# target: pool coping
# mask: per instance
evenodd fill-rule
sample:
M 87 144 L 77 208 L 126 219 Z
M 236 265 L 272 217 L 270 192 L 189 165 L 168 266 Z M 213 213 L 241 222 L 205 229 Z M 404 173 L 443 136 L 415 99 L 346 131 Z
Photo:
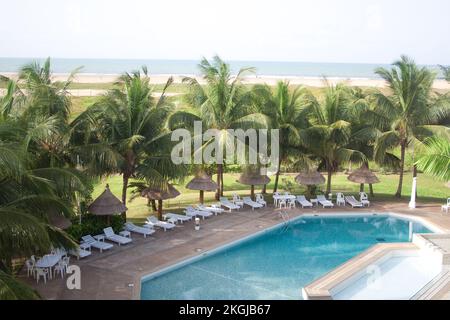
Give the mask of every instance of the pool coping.
M 433 223 L 424 218 L 402 213 L 397 213 L 389 211 L 373 212 L 347 212 L 331 211 L 324 213 L 303 213 L 286 221 L 281 222 L 274 225 L 232 241 L 217 246 L 213 248 L 178 259 L 178 261 L 171 262 L 151 272 L 141 272 L 134 277 L 134 282 L 133 299 L 137 300 L 141 300 L 141 290 L 142 282 L 155 278 L 161 275 L 177 269 L 194 262 L 202 259 L 206 256 L 211 255 L 250 240 L 258 237 L 264 234 L 283 227 L 284 224 L 291 223 L 306 217 L 315 217 L 319 218 L 324 217 L 359 217 L 382 216 L 389 216 L 403 220 L 406 220 L 420 223 L 434 233 L 445 233 L 449 231 Z M 347 263 L 349 261 L 359 256 L 358 255 L 343 263 L 341 266 Z M 329 272 L 331 272 L 340 266 L 339 266 Z M 366 250 L 370 250 L 373 246 Z M 361 256 L 365 251 L 360 254 Z

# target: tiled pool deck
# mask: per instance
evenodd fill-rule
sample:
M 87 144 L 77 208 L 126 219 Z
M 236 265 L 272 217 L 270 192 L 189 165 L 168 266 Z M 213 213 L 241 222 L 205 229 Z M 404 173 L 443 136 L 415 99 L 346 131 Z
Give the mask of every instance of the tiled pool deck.
M 254 211 L 246 210 L 228 212 L 201 221 L 201 231 L 195 231 L 193 222 L 178 225 L 174 230 L 165 232 L 159 230 L 153 235 L 144 239 L 141 235 L 133 234 L 133 244 L 119 247 L 115 244 L 113 249 L 102 253 L 94 249 L 91 256 L 78 261 L 71 257 L 71 263 L 81 267 L 81 290 L 69 290 L 66 286 L 66 279 L 57 278 L 49 281 L 45 285 L 42 281 L 38 284 L 22 272 L 22 279 L 32 285 L 45 299 L 139 299 L 141 277 L 206 251 L 234 241 L 282 222 L 279 211 L 270 207 Z M 352 209 L 348 207 L 339 207 L 332 209 L 324 209 L 320 208 L 287 210 L 291 219 L 307 212 L 311 214 L 350 212 L 360 213 L 383 212 L 393 212 L 423 218 L 428 222 L 450 232 L 450 214 L 445 214 L 440 211 L 440 204 L 431 204 L 423 205 L 414 210 L 407 209 L 407 203 L 379 203 L 375 202 L 370 208 L 362 209 Z M 432 297 L 438 299 L 450 299 L 450 282 Z

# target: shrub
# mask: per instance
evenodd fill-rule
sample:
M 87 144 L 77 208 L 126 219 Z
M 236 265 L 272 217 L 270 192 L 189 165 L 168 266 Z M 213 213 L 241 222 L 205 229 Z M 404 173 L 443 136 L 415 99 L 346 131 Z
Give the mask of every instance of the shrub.
M 75 239 L 78 240 L 83 236 L 88 234 L 95 235 L 103 233 L 103 229 L 110 226 L 116 233 L 122 231 L 124 222 L 122 216 L 118 215 L 109 217 L 111 222 L 109 224 L 106 217 L 91 215 L 83 215 L 81 224 L 79 223 L 79 219 L 77 218 L 72 221 L 73 224 L 65 231 Z

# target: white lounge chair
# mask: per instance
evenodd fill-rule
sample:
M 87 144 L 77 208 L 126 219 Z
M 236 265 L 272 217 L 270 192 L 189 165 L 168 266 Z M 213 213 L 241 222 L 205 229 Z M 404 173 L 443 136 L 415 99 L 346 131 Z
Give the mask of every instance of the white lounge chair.
M 324 195 L 317 195 L 317 199 L 318 203 L 322 205 L 324 209 L 325 208 L 333 208 L 334 206 L 334 204 L 330 201 L 326 199 Z
M 360 201 L 363 205 L 364 206 L 370 207 L 368 206 L 370 206 L 370 202 L 368 198 L 368 196 L 365 192 L 361 192 L 359 193 L 360 197 Z
M 203 205 L 197 205 L 196 209 L 200 210 L 201 211 L 211 212 L 215 214 L 215 215 L 223 213 L 225 210 L 219 207 L 211 206 L 207 207 Z
M 79 248 L 75 249 L 69 250 L 69 254 L 76 257 L 77 259 L 78 260 L 82 258 L 84 258 L 90 256 L 92 254 L 91 251 Z
M 301 208 L 312 208 L 313 206 L 313 204 L 307 200 L 305 196 L 301 195 L 300 195 L 296 197 L 296 201 L 303 207 Z
M 235 210 L 239 210 L 240 208 L 241 207 L 237 205 L 228 200 L 226 197 L 220 197 L 220 202 L 221 206 L 225 207 L 226 208 L 230 210 L 228 211 Z
M 262 194 L 256 194 L 256 202 L 264 206 L 265 208 L 267 205 L 267 203 L 264 198 Z
M 150 235 L 154 233 L 156 231 L 150 228 L 142 227 L 141 227 L 134 224 L 130 222 L 126 222 L 124 226 L 125 228 L 125 230 L 136 233 L 141 234 L 146 238 L 147 235 Z
M 263 205 L 259 203 L 254 201 L 249 197 L 243 197 L 243 203 L 246 205 L 250 206 L 252 209 L 253 211 L 256 207 L 256 209 L 264 207 L 263 206 Z
M 153 216 L 149 216 L 151 217 L 147 217 L 147 219 L 145 227 L 148 228 L 158 227 L 163 229 L 165 231 L 175 228 L 175 224 L 168 222 L 162 221 Z
M 348 204 L 352 206 L 352 208 L 362 208 L 363 206 L 363 204 L 357 200 L 356 199 L 354 196 L 346 196 L 345 199 Z
M 213 214 L 212 212 L 208 211 L 197 210 L 190 206 L 189 206 L 187 207 L 186 207 L 185 211 L 184 211 L 186 215 L 193 217 L 202 217 L 203 220 L 208 217 L 212 216 Z
M 447 199 L 447 203 L 446 205 L 442 205 L 441 210 L 442 211 L 446 211 L 444 212 L 448 213 L 450 209 L 450 198 Z
M 87 244 L 94 248 L 98 249 L 101 252 L 103 252 L 103 250 L 108 250 L 114 247 L 113 246 L 113 245 L 109 243 L 107 243 L 103 241 L 99 241 L 94 238 L 90 235 L 87 235 L 82 237 L 82 242 L 83 244 Z
M 167 220 L 169 219 L 176 220 L 181 223 L 185 223 L 183 222 L 192 220 L 192 216 L 178 214 L 172 213 L 165 213 L 167 214 L 163 214 L 163 218 Z
M 341 205 L 345 206 L 345 197 L 343 193 L 338 192 L 336 195 L 336 204 L 337 206 L 341 206 Z
M 120 246 L 121 245 L 127 244 L 132 242 L 132 239 L 115 234 L 112 228 L 110 227 L 103 229 L 105 236 L 106 239 L 116 243 Z

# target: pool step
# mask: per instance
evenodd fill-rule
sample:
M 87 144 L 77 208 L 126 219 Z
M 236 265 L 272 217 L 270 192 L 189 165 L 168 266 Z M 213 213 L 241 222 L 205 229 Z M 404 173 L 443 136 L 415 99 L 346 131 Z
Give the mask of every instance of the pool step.
M 443 271 L 432 280 L 409 300 L 431 300 L 438 295 L 439 292 L 448 285 L 450 284 L 450 270 Z

